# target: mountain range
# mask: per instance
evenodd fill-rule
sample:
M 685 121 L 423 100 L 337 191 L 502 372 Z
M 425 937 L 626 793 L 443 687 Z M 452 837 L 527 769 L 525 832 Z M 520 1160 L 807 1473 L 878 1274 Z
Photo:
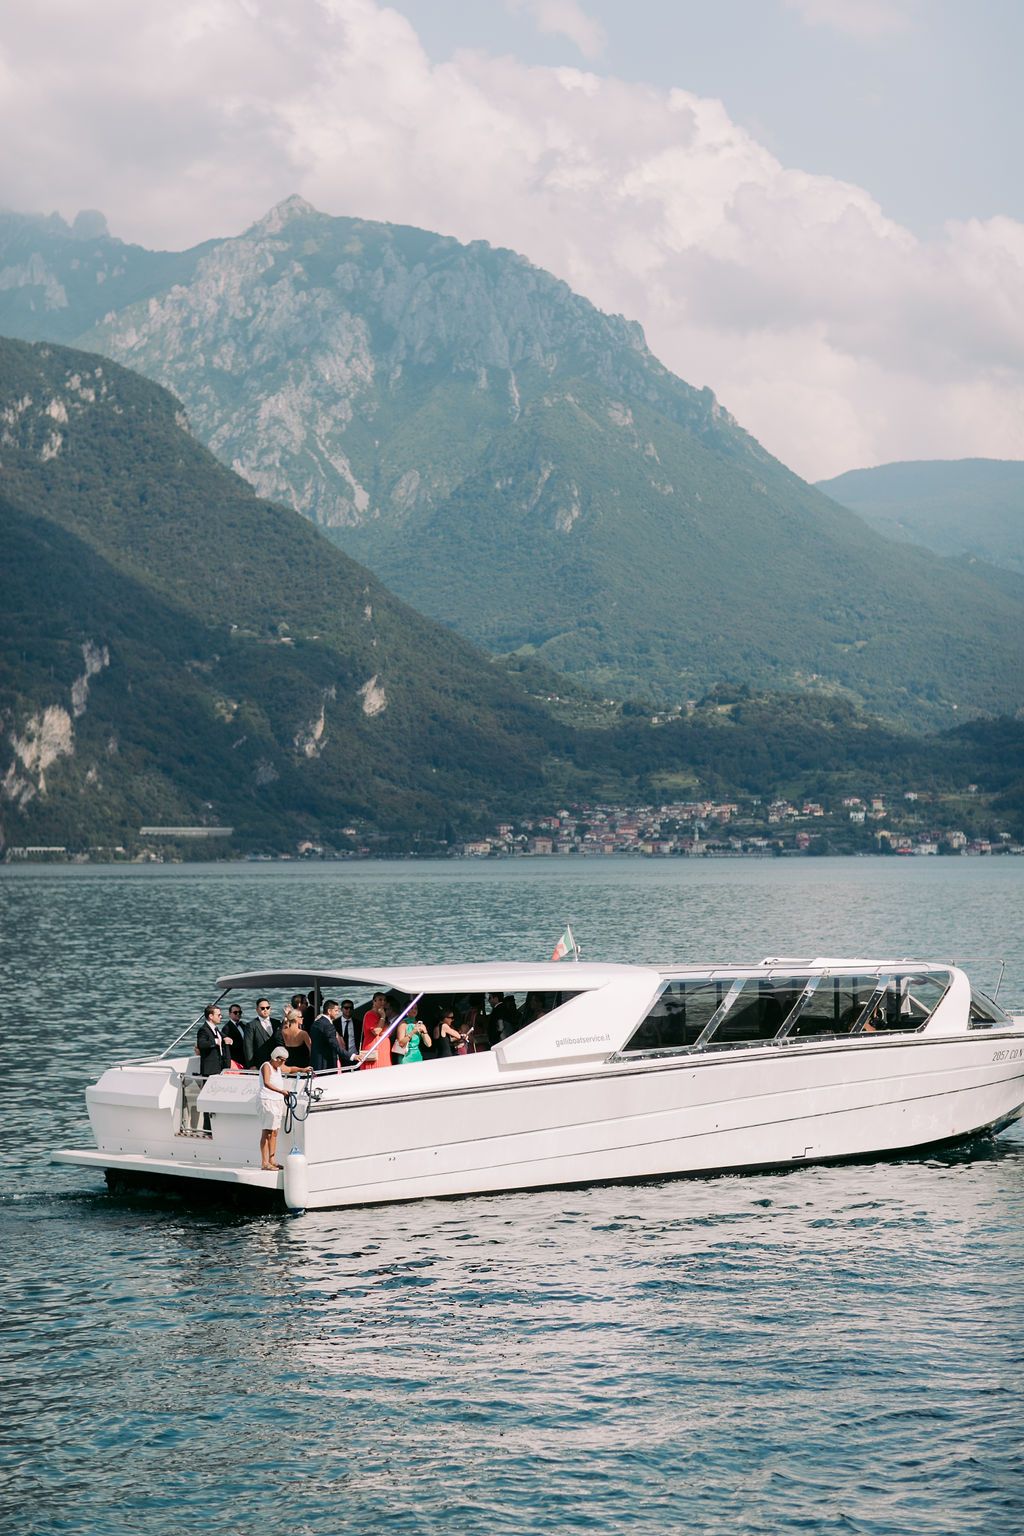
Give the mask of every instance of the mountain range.
M 446 628 L 410 609 L 291 509 L 262 500 L 191 436 L 179 403 L 167 391 L 102 357 L 52 345 L 0 340 L 0 522 L 5 576 L 0 635 L 0 851 L 6 846 L 139 847 L 141 826 L 232 827 L 231 838 L 214 849 L 284 851 L 310 838 L 339 851 L 436 851 L 499 820 L 586 799 L 636 804 L 694 794 L 796 795 L 917 789 L 944 794 L 977 780 L 1005 826 L 1024 826 L 1023 721 L 974 722 L 937 738 L 919 738 L 871 720 L 845 701 L 810 692 L 762 696 L 721 686 L 678 718 L 652 717 L 636 705 L 610 711 L 527 660 L 508 673 Z M 971 813 L 984 826 L 988 800 Z
M 767 688 L 813 688 L 916 725 L 939 725 L 1020 705 L 1023 601 L 979 572 L 916 547 L 896 545 L 778 463 L 720 407 L 709 390 L 690 387 L 656 361 L 636 324 L 605 314 L 517 254 L 414 229 L 323 215 L 291 198 L 242 235 L 179 253 L 154 253 L 113 240 L 92 215 L 75 225 L 11 215 L 0 218 L 0 330 L 36 339 L 76 340 L 174 389 L 200 439 L 262 495 L 288 502 L 423 612 L 493 652 L 538 660 L 606 694 L 675 702 L 723 680 Z
M 857 513 L 887 537 L 925 546 L 945 556 L 965 556 L 1024 577 L 1024 462 L 983 459 L 898 462 L 852 471 L 818 484 L 821 491 Z

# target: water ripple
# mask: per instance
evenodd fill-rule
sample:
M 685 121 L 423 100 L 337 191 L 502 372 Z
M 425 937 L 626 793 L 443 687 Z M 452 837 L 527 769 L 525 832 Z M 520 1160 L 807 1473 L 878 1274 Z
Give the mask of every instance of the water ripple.
M 444 959 L 467 945 L 541 954 L 571 911 L 608 956 L 674 947 L 665 936 L 686 931 L 695 952 L 790 950 L 822 920 L 857 944 L 970 948 L 1017 945 L 1013 986 L 1024 980 L 1024 954 L 1015 918 L 1024 868 L 936 872 L 815 861 L 815 867 L 537 874 L 395 868 L 370 871 L 49 872 L 0 882 L 7 945 L 0 957 L 0 993 L 12 1037 L 44 1017 L 87 1046 L 84 1058 L 59 1041 L 42 1093 L 28 1053 L 13 1065 L 14 1109 L 3 1121 L 0 1224 L 8 1289 L 0 1339 L 5 1432 L 0 1439 L 0 1528 L 28 1536 L 155 1536 L 285 1530 L 305 1536 L 371 1532 L 666 1536 L 675 1532 L 955 1536 L 1024 1531 L 1024 1470 L 1019 1423 L 1024 1317 L 1017 1290 L 1024 1250 L 1024 1134 L 942 1155 L 755 1176 L 733 1176 L 282 1217 L 192 1212 L 182 1202 L 108 1198 L 90 1173 L 45 1167 L 49 1146 L 83 1136 L 81 1081 L 125 1049 L 146 1049 L 192 1008 L 217 970 L 280 949 L 300 951 L 324 928 L 324 890 L 338 893 L 339 930 L 314 948 L 379 954 L 389 942 Z

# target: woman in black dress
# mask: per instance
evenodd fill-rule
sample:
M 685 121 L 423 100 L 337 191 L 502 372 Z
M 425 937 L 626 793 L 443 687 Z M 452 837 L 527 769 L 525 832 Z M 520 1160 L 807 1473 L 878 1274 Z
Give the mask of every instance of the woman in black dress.
M 435 1032 L 436 1050 L 437 1057 L 448 1057 L 456 1053 L 462 1040 L 460 1033 L 455 1024 L 454 1010 L 448 1009 L 442 1015 Z
M 288 1067 L 303 1069 L 311 1066 L 311 1038 L 303 1026 L 301 1014 L 293 1006 L 285 1009 L 284 1020 L 280 1035 L 281 1043 L 288 1049 Z

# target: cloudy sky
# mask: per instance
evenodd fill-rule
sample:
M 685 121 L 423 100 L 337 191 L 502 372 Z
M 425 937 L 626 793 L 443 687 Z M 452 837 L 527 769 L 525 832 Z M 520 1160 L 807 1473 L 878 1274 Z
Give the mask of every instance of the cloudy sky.
M 607 309 L 642 321 L 654 352 L 691 384 L 706 385 L 775 454 L 810 479 L 896 458 L 987 456 L 1024 459 L 1024 186 L 1018 170 L 1024 111 L 1016 77 L 1024 50 L 1024 7 L 1016 0 L 524 0 L 287 0 L 89 0 L 41 0 L 6 16 L 0 40 L 0 204 L 26 211 L 102 209 L 121 238 L 172 248 L 239 231 L 292 191 L 326 211 L 407 223 L 516 248 Z

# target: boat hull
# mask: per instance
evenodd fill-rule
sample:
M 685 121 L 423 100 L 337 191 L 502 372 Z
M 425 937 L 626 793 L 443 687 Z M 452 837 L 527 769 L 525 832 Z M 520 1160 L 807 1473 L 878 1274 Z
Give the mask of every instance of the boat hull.
M 994 1033 L 780 1048 L 646 1061 L 597 1062 L 558 1073 L 505 1068 L 490 1055 L 326 1080 L 324 1097 L 285 1139 L 307 1158 L 306 1209 L 760 1168 L 779 1168 L 907 1151 L 959 1140 L 1011 1124 L 1024 1109 L 1024 1030 Z M 90 1104 L 98 1150 L 57 1154 L 59 1159 L 154 1177 L 180 1177 L 284 1191 L 280 1177 L 256 1169 L 258 1129 L 242 1087 L 214 1081 L 203 1094 L 214 1117 L 214 1140 L 185 1142 L 147 1113 L 138 1082 L 131 1090 L 132 1105 Z

